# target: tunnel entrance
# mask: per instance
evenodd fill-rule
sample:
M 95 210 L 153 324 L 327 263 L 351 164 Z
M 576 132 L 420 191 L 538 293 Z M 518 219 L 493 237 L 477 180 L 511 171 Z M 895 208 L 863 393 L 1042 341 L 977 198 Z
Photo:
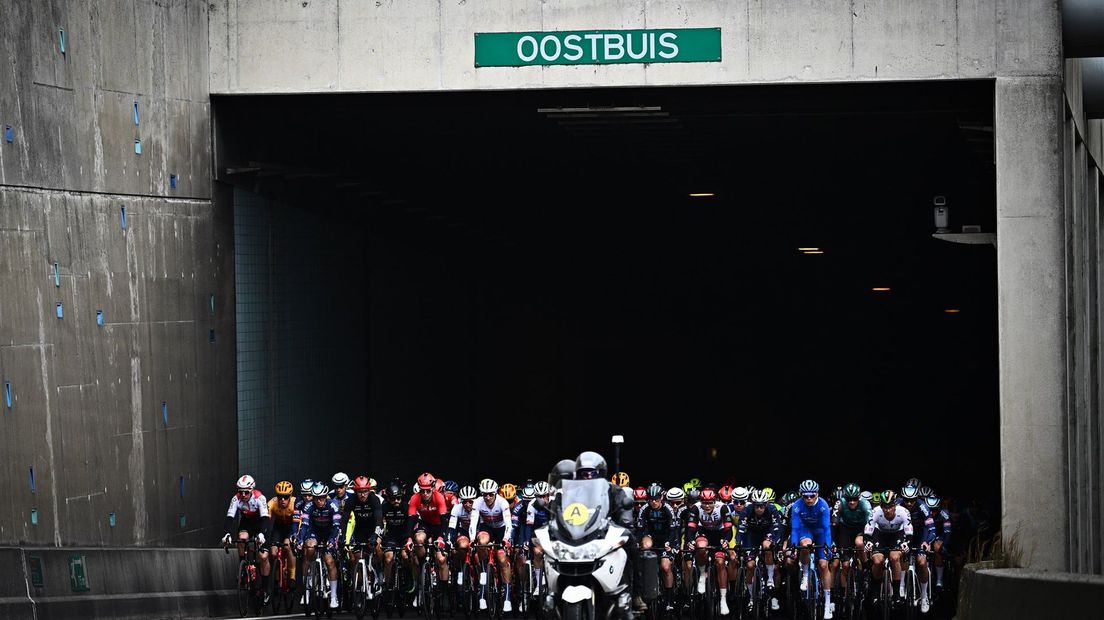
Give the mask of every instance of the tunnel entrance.
M 999 483 L 996 254 L 992 245 L 951 243 L 934 237 L 933 198 L 945 196 L 953 234 L 966 225 L 994 233 L 993 82 L 957 82 L 392 94 L 213 97 L 220 202 L 235 204 L 240 465 L 262 480 L 366 472 L 380 480 L 428 469 L 456 480 L 540 478 L 554 461 L 586 449 L 608 450 L 611 434 L 626 436 L 620 460 L 635 481 L 727 478 L 785 489 L 810 476 L 832 486 L 854 479 L 867 488 L 888 488 L 914 475 L 946 494 L 997 497 Z

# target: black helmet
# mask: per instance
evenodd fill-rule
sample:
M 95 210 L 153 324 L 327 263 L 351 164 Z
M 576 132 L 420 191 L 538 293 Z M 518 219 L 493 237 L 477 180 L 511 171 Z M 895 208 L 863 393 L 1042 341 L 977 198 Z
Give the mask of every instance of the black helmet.
M 383 490 L 382 494 L 385 498 L 389 499 L 396 498 L 402 498 L 403 494 L 402 487 L 397 484 L 393 482 Z
M 663 499 L 665 495 L 665 490 L 662 486 L 657 483 L 652 483 L 646 490 L 646 494 L 649 500 L 659 499 Z
M 573 478 L 575 469 L 575 462 L 570 459 L 563 459 L 556 464 L 548 476 L 548 483 L 556 488 L 560 488 L 562 479 L 569 479 Z
M 575 461 L 575 479 L 582 479 L 607 478 L 607 465 L 605 459 L 598 453 L 591 451 L 584 451 L 578 455 Z

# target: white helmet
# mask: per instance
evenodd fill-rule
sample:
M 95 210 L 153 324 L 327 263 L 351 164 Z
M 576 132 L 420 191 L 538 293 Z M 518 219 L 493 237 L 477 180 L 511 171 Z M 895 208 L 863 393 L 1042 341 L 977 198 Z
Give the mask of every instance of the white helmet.
M 681 487 L 676 486 L 669 489 L 666 494 L 666 500 L 674 502 L 680 502 L 684 500 L 686 495 L 684 491 Z
M 536 483 L 534 490 L 535 495 L 540 496 L 547 495 L 551 495 L 554 491 L 552 485 L 545 481 L 541 481 Z
M 732 496 L 732 500 L 746 503 L 749 498 L 750 494 L 749 489 L 742 486 L 737 486 L 733 491 Z
M 238 490 L 253 490 L 256 485 L 255 481 L 253 477 L 249 475 L 242 475 L 237 481 L 237 486 Z
M 340 486 L 348 486 L 350 479 L 348 475 L 343 472 L 338 472 L 333 475 L 331 482 L 335 487 Z
M 485 478 L 480 482 L 479 487 L 479 492 L 483 494 L 493 493 L 497 493 L 499 489 L 499 486 L 495 480 L 489 478 Z
M 478 495 L 477 491 L 474 487 L 470 486 L 471 485 L 462 487 L 459 491 L 458 494 L 459 499 L 464 500 L 474 500 Z

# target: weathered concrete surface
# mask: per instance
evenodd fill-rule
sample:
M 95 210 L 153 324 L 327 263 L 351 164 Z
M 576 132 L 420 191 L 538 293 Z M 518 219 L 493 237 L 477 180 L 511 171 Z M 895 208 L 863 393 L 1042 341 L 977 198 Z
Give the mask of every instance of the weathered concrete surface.
M 236 614 L 236 595 L 235 582 L 238 563 L 236 553 L 226 554 L 220 549 L 165 549 L 30 548 L 0 548 L 0 618 L 25 618 L 180 618 Z M 74 593 L 70 576 L 70 559 L 82 555 L 88 591 Z M 42 587 L 37 587 L 32 578 L 33 565 L 41 566 Z
M 232 217 L 211 204 L 206 4 L 182 0 L 121 2 L 0 0 L 0 130 L 12 126 L 13 142 L 0 138 L 0 387 L 11 383 L 12 407 L 0 392 L 0 491 L 9 499 L 0 510 L 0 542 L 57 545 L 165 545 L 210 544 L 218 535 L 226 481 L 235 478 Z M 142 140 L 142 154 L 135 153 L 135 139 Z M 215 345 L 208 342 L 211 329 L 218 334 Z
M 1104 576 L 1069 573 L 1052 573 L 1018 568 L 974 570 L 968 565 L 963 574 L 961 587 L 969 596 L 960 597 L 956 618 L 960 620 L 977 620 L 1021 618 L 1086 618 L 1099 616 L 1099 607 L 1104 598 Z
M 550 2 L 535 0 L 419 0 L 414 2 L 315 0 L 216 0 L 210 3 L 211 93 L 334 92 L 580 87 L 585 86 L 711 84 L 779 82 L 972 78 L 1049 74 L 1061 63 L 1060 15 L 1055 0 L 935 0 L 931 2 L 835 0 L 772 2 L 765 0 L 574 0 Z M 474 68 L 474 33 L 667 27 L 721 27 L 723 61 L 714 63 L 497 68 Z

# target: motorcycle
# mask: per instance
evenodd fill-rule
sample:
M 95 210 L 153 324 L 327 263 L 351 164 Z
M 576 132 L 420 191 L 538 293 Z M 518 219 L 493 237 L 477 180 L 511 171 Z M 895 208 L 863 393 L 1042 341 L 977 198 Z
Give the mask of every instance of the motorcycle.
M 605 479 L 588 480 L 564 480 L 561 493 L 551 506 L 552 517 L 547 525 L 536 529 L 534 533 L 535 542 L 544 550 L 545 576 L 548 588 L 545 603 L 546 610 L 557 614 L 560 620 L 603 620 L 615 616 L 624 618 L 629 616 L 630 588 L 626 571 L 629 557 L 625 548 L 630 539 L 630 532 L 610 519 L 609 484 Z

